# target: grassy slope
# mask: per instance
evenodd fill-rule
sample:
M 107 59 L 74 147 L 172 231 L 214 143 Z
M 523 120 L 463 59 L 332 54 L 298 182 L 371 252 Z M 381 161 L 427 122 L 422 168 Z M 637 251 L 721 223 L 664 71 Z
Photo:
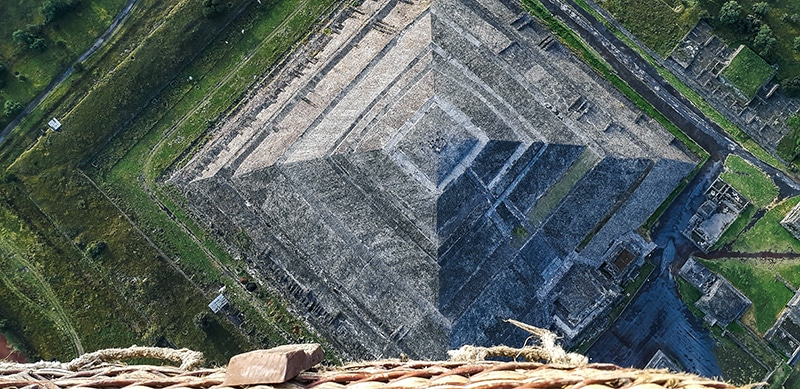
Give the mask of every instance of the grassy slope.
M 783 201 L 771 209 L 748 230 L 744 233 L 733 243 L 732 248 L 734 251 L 755 253 L 764 252 L 789 253 L 800 253 L 800 242 L 795 238 L 784 228 L 779 223 L 792 208 L 800 201 L 800 197 L 795 197 Z
M 681 2 L 667 2 L 659 0 L 602 0 L 598 2 L 629 30 L 648 46 L 661 56 L 666 57 L 673 48 L 696 23 L 698 19 L 699 7 L 693 6 L 688 8 L 680 4 Z
M 120 12 L 125 4 L 126 0 L 103 0 L 83 1 L 79 7 L 43 27 L 39 35 L 45 39 L 48 48 L 42 53 L 17 46 L 11 39 L 12 33 L 17 30 L 25 30 L 28 25 L 43 24 L 43 18 L 38 9 L 46 0 L 32 0 L 30 1 L 8 1 L 0 2 L 0 55 L 0 60 L 8 69 L 5 88 L 0 89 L 0 104 L 9 99 L 26 103 L 31 100 L 59 74 L 65 70 L 85 51 L 93 44 L 96 38 L 106 30 L 116 14 Z M 0 127 L 4 127 L 9 120 L 0 114 Z M 14 77 L 15 72 L 25 77 Z
M 148 230 L 159 231 L 151 235 L 165 250 L 183 258 L 182 267 L 202 283 L 217 282 L 232 283 L 232 278 L 222 276 L 223 271 L 230 270 L 237 274 L 246 275 L 243 263 L 233 260 L 208 233 L 194 223 L 177 204 L 181 201 L 180 195 L 174 199 L 156 183 L 156 179 L 191 145 L 204 134 L 209 122 L 214 120 L 233 104 L 254 79 L 273 64 L 309 27 L 316 17 L 331 5 L 332 1 L 286 1 L 273 8 L 254 6 L 247 12 L 255 21 L 236 28 L 245 30 L 247 34 L 235 34 L 225 39 L 230 44 L 214 46 L 202 59 L 192 64 L 176 78 L 177 82 L 164 90 L 137 120 L 131 123 L 128 130 L 118 136 L 86 167 L 108 192 L 113 192 L 121 204 L 134 215 L 139 225 Z M 299 340 L 285 336 L 301 325 L 289 313 L 273 304 L 263 319 L 278 328 L 260 328 L 268 333 L 262 334 L 272 344 Z M 267 293 L 258 301 L 249 301 L 247 305 L 263 305 L 278 298 Z M 171 217 L 160 209 L 151 196 L 155 196 L 171 213 Z M 176 222 L 190 230 L 197 242 L 179 228 Z M 300 337 L 314 337 L 310 333 L 302 332 Z M 236 291 L 236 285 L 229 285 L 231 294 Z M 251 313 L 259 315 L 257 306 Z M 239 62 L 240 56 L 248 59 Z M 193 81 L 187 80 L 191 74 Z
M 777 196 L 779 191 L 777 187 L 769 176 L 755 166 L 738 156 L 734 155 L 729 155 L 725 161 L 725 171 L 722 173 L 721 178 L 744 196 L 754 205 L 759 208 L 763 208 L 772 203 Z
M 10 170 L 19 177 L 25 192 L 9 198 L 9 204 L 18 209 L 22 206 L 37 207 L 50 219 L 30 231 L 50 230 L 49 221 L 62 236 L 54 238 L 50 245 L 64 248 L 61 253 L 44 256 L 43 261 L 63 264 L 64 268 L 54 269 L 50 277 L 60 277 L 73 269 L 86 274 L 86 278 L 104 281 L 96 288 L 112 306 L 116 304 L 129 305 L 114 312 L 98 308 L 86 309 L 83 296 L 79 299 L 64 292 L 57 295 L 77 322 L 79 314 L 91 328 L 76 324 L 87 349 L 130 344 L 132 339 L 141 339 L 146 343 L 163 334 L 176 344 L 204 350 L 209 360 L 220 362 L 249 346 L 224 318 L 218 317 L 214 335 L 204 332 L 193 326 L 192 319 L 196 313 L 205 312 L 210 297 L 186 280 L 124 217 L 75 167 L 91 149 L 98 147 L 109 134 L 124 126 L 128 118 L 150 99 L 152 92 L 171 79 L 197 49 L 191 42 L 207 41 L 219 32 L 226 20 L 211 21 L 200 19 L 199 9 L 188 1 L 163 8 L 154 1 L 143 5 L 141 19 L 148 21 L 129 29 L 128 42 L 121 41 L 116 50 L 139 43 L 120 60 L 109 64 L 95 62 L 98 71 L 104 65 L 113 67 L 113 72 L 84 73 L 82 80 L 72 84 L 77 88 L 86 88 L 87 92 L 62 114 L 65 130 L 42 138 L 15 160 Z M 109 248 L 91 264 L 86 264 L 78 243 L 106 241 Z M 81 287 L 86 283 L 76 282 L 67 285 L 72 295 L 94 293 Z M 4 148 L 4 161 L 13 160 L 14 148 Z M 32 212 L 23 210 L 19 214 L 28 219 Z M 144 40 L 137 33 L 153 31 Z M 179 312 L 169 307 L 184 306 Z M 28 126 L 36 128 L 37 124 L 28 122 Z M 132 320 L 120 320 L 133 315 Z

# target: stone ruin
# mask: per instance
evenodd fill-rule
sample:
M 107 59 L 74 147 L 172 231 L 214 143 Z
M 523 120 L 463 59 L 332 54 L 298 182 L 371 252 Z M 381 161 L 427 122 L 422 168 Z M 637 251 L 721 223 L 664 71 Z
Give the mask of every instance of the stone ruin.
M 786 216 L 781 220 L 780 224 L 788 231 L 797 239 L 800 239 L 800 204 L 794 206 Z
M 745 197 L 721 179 L 717 178 L 705 192 L 705 200 L 688 222 L 682 233 L 685 236 L 704 252 L 708 252 L 711 247 L 720 239 L 725 231 L 730 227 L 749 204 Z
M 705 314 L 703 319 L 712 326 L 716 324 L 724 328 L 730 323 L 741 318 L 744 313 L 753 304 L 748 298 L 723 277 L 715 274 L 694 259 L 690 257 L 680 269 L 679 275 L 699 291 L 702 295 L 694 305 Z
M 491 0 L 371 1 L 345 7 L 324 30 L 298 51 L 213 131 L 211 141 L 170 181 L 184 190 L 190 210 L 240 254 L 254 277 L 285 296 L 295 310 L 350 358 L 394 356 L 441 358 L 451 346 L 501 344 L 522 345 L 526 335 L 501 321 L 510 317 L 539 327 L 559 329 L 571 341 L 619 296 L 619 286 L 598 270 L 619 238 L 640 227 L 698 162 L 675 138 L 565 49 L 515 2 Z M 568 293 L 579 294 L 581 301 L 567 301 Z
M 754 98 L 744 97 L 724 80 L 720 75 L 738 50 L 728 46 L 717 37 L 711 33 L 711 27 L 706 23 L 701 21 L 691 30 L 686 35 L 670 54 L 664 64 L 685 83 L 698 93 L 719 112 L 777 157 L 776 150 L 781 139 L 792 130 L 786 123 L 791 116 L 800 113 L 800 101 L 788 97 L 781 93 L 775 93 L 780 90 L 778 83 L 770 81 L 761 87 Z

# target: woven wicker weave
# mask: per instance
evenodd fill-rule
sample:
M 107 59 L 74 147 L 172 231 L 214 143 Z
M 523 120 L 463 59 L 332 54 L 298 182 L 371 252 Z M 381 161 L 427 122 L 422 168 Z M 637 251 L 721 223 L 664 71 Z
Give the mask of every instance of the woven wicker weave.
M 415 362 L 379 361 L 350 365 L 345 367 L 310 369 L 288 383 L 272 386 L 250 386 L 250 388 L 297 388 L 335 389 L 343 388 L 360 389 L 383 388 L 489 389 L 510 388 L 562 388 L 607 389 L 611 388 L 646 389 L 682 388 L 689 389 L 726 389 L 735 387 L 727 384 L 692 375 L 670 373 L 663 370 L 642 370 L 621 368 L 605 364 L 592 364 L 575 368 L 548 364 L 532 363 L 478 362 L 473 363 L 457 362 Z M 116 388 L 139 389 L 172 388 L 226 388 L 221 385 L 225 377 L 225 369 L 202 369 L 188 372 L 175 367 L 163 366 L 114 366 L 108 365 L 76 372 L 62 369 L 44 368 L 35 369 L 23 364 L 16 369 L 0 370 L 0 388 L 70 388 Z

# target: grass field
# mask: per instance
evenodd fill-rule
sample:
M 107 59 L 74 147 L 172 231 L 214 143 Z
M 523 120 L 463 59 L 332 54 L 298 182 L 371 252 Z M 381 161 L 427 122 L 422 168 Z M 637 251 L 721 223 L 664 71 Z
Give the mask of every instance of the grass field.
M 800 253 L 800 242 L 783 227 L 779 223 L 791 209 L 800 201 L 800 197 L 795 197 L 783 201 L 771 209 L 748 230 L 740 236 L 732 245 L 732 250 L 740 252 L 758 253 L 762 252 L 785 253 Z
M 0 2 L 0 53 L 0 62 L 6 66 L 7 72 L 0 75 L 5 80 L 5 87 L 0 88 L 0 106 L 8 99 L 26 104 L 48 85 L 55 77 L 72 65 L 77 58 L 93 44 L 96 38 L 104 32 L 114 18 L 122 9 L 127 0 L 104 0 L 84 1 L 74 10 L 69 12 L 48 24 L 44 24 L 44 18 L 39 9 L 46 0 Z M 30 30 L 46 42 L 46 49 L 42 52 L 17 45 L 12 39 L 13 32 L 18 30 Z M 0 114 L 0 129 L 11 120 Z
M 696 23 L 699 18 L 698 14 L 699 8 L 694 5 L 689 6 L 680 0 L 670 1 L 654 0 L 601 0 L 597 2 L 608 10 L 615 18 L 644 43 L 662 57 L 666 57 L 685 35 Z
M 139 2 L 134 14 L 108 46 L 88 61 L 84 72 L 73 75 L 23 121 L 4 144 L 0 154 L 5 190 L 0 210 L 20 217 L 16 228 L 12 217 L 0 220 L 19 230 L 20 242 L 37 242 L 40 251 L 33 266 L 44 281 L 36 293 L 45 293 L 50 282 L 54 299 L 40 310 L 63 309 L 64 315 L 49 317 L 23 314 L 25 291 L 0 299 L 0 314 L 18 317 L 21 335 L 41 357 L 69 360 L 79 349 L 51 349 L 53 336 L 63 340 L 76 333 L 80 347 L 88 351 L 103 347 L 151 344 L 162 335 L 178 346 L 203 350 L 209 362 L 223 363 L 230 355 L 254 347 L 253 338 L 247 339 L 222 315 L 213 317 L 213 326 L 203 331 L 192 322 L 196 314 L 209 311 L 206 306 L 221 285 L 229 285 L 231 302 L 246 315 L 249 325 L 257 327 L 258 344 L 286 341 L 289 330 L 304 338 L 303 325 L 288 312 L 281 301 L 260 290 L 252 295 L 221 277 L 225 270 L 209 256 L 225 254 L 213 241 L 201 242 L 170 220 L 137 183 L 143 168 L 138 154 L 128 153 L 146 135 L 151 138 L 140 147 L 146 154 L 161 137 L 171 116 L 156 127 L 154 118 L 167 117 L 163 109 L 177 107 L 170 114 L 194 119 L 196 103 L 213 93 L 206 103 L 210 116 L 197 115 L 206 125 L 199 127 L 191 119 L 182 122 L 197 138 L 208 127 L 208 118 L 214 119 L 240 97 L 255 75 L 263 72 L 306 32 L 332 2 L 282 1 L 263 6 L 245 0 L 228 2 L 228 12 L 216 19 L 203 19 L 195 3 L 188 1 L 166 4 L 152 0 Z M 75 167 L 93 163 L 94 156 L 110 150 L 121 153 L 108 166 L 118 169 L 113 175 L 93 175 L 107 180 L 94 180 Z M 157 176 L 187 145 L 173 142 L 176 148 L 159 154 Z M 40 136 L 39 130 L 50 116 L 62 117 L 64 131 Z M 250 61 L 240 61 L 256 45 L 263 52 Z M 183 70 L 193 72 L 196 83 L 181 83 Z M 105 250 L 90 256 L 88 247 L 103 241 Z M 19 257 L 31 257 L 20 244 L 10 250 Z M 271 44 L 258 45 L 278 29 L 280 39 L 268 39 Z M 207 50 L 197 46 L 196 42 L 213 42 Z M 282 321 L 289 329 L 274 326 L 273 321 Z M 61 327 L 70 320 L 75 332 Z M 240 29 L 253 28 L 252 34 L 241 34 Z M 42 230 L 51 235 L 44 241 Z M 236 45 L 224 45 L 226 39 Z
M 731 61 L 729 65 L 722 71 L 721 75 L 732 84 L 748 99 L 754 98 L 759 89 L 774 76 L 776 70 L 749 48 L 745 45 Z
M 721 178 L 744 196 L 754 205 L 759 208 L 764 208 L 773 202 L 778 194 L 778 189 L 770 177 L 769 177 L 762 171 L 747 161 L 736 155 L 729 155 L 725 161 L 725 171 L 721 174 Z
M 762 335 L 775 321 L 779 313 L 794 294 L 774 276 L 779 273 L 777 268 L 760 259 L 734 259 L 706 260 L 700 260 L 703 264 L 716 273 L 721 275 L 729 281 L 753 302 L 754 323 L 744 323 L 752 326 L 753 330 Z
M 750 355 L 731 339 L 727 336 L 720 335 L 715 327 L 714 332 L 714 337 L 717 342 L 715 350 L 720 367 L 726 380 L 735 385 L 745 385 L 760 382 L 769 371 L 762 366 Z

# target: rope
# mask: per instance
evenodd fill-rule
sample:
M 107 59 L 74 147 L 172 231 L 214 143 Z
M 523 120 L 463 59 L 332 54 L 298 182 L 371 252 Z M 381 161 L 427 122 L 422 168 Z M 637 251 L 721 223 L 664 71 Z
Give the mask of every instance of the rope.
M 561 346 L 556 344 L 557 337 L 553 332 L 510 319 L 506 321 L 532 334 L 526 341 L 522 348 L 515 348 L 507 346 L 501 346 L 483 347 L 466 345 L 457 350 L 447 351 L 451 361 L 471 362 L 482 361 L 492 357 L 522 358 L 530 362 L 539 362 L 576 367 L 585 366 L 588 362 L 588 358 L 580 354 L 565 352 Z M 538 337 L 539 345 L 527 345 L 528 341 L 537 339 Z
M 102 364 L 133 359 L 154 359 L 180 363 L 179 370 L 191 370 L 203 363 L 204 359 L 202 353 L 186 349 L 177 349 L 164 348 L 132 346 L 127 348 L 118 348 L 106 349 L 84 354 L 67 363 L 41 361 L 27 364 L 7 363 L 0 363 L 0 370 L 13 368 L 22 369 L 55 369 L 73 371 L 87 370 Z

